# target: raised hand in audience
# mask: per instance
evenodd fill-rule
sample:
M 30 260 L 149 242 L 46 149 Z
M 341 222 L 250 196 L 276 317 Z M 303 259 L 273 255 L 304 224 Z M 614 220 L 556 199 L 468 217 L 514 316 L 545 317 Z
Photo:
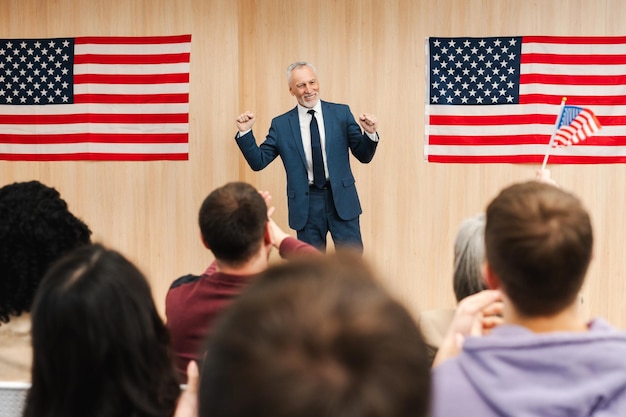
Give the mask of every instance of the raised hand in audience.
M 187 369 L 187 377 L 188 377 L 186 389 L 182 393 L 179 399 L 174 416 L 175 417 L 198 417 L 198 399 L 199 371 L 196 362 L 192 360 L 189 363 Z
M 551 174 L 550 170 L 546 169 L 540 169 L 536 171 L 536 180 L 540 182 L 542 182 L 553 185 L 557 187 L 559 187 L 558 183 L 553 179 L 551 178 Z
M 485 290 L 464 298 L 458 305 L 454 317 L 443 342 L 438 351 L 433 363 L 433 368 L 447 359 L 459 355 L 466 336 L 481 336 L 488 333 L 492 328 L 502 323 L 502 312 L 503 306 L 501 293 L 497 290 Z

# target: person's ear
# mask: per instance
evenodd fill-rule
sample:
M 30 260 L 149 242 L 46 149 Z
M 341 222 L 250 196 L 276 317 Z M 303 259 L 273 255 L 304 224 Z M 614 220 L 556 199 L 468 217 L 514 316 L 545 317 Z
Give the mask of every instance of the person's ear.
M 211 250 L 211 249 L 205 240 L 204 237 L 200 231 L 200 237 L 203 244 L 207 249 Z
M 488 288 L 493 290 L 500 289 L 500 281 L 496 274 L 492 270 L 488 262 L 484 262 L 483 267 L 483 275 L 486 284 Z
M 272 245 L 272 238 L 270 226 L 270 222 L 268 220 L 265 225 L 264 238 L 264 244 L 267 245 Z

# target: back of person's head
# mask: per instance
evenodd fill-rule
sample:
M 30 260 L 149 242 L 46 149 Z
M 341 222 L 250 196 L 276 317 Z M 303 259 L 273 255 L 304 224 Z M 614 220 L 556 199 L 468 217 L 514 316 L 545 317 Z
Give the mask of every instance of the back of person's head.
M 252 257 L 259 249 L 263 242 L 267 221 L 267 207 L 263 198 L 256 189 L 249 184 L 242 182 L 231 182 L 211 192 L 204 201 L 199 212 L 199 225 L 204 242 L 217 259 L 235 265 L 244 263 Z
M 292 417 L 299 416 L 352 417 L 420 417 L 427 414 L 430 389 L 430 371 L 424 343 L 416 324 L 405 308 L 391 297 L 374 279 L 371 272 L 359 257 L 345 253 L 340 256 L 297 261 L 270 268 L 230 306 L 219 321 L 208 343 L 207 354 L 202 368 L 199 395 L 200 417 Z
M 485 216 L 483 213 L 478 215 L 464 220 L 458 230 L 454 246 L 454 262 L 453 287 L 457 302 L 468 296 L 481 291 L 487 288 L 483 276 L 482 269 L 485 257 L 484 242 Z
M 41 279 L 50 265 L 56 260 L 73 249 L 89 243 L 91 233 L 88 226 L 70 212 L 66 203 L 55 189 L 36 181 L 9 184 L 0 189 L 0 322 L 8 322 L 10 316 L 29 311 L 37 288 Z
M 529 317 L 548 316 L 558 313 L 575 301 L 580 290 L 592 255 L 593 237 L 591 222 L 587 211 L 577 197 L 552 185 L 535 181 L 513 185 L 503 190 L 488 206 L 485 233 L 486 255 L 489 266 L 498 279 L 504 291 L 520 315 Z
M 44 278 L 33 304 L 32 321 L 33 364 L 32 371 L 32 386 L 29 392 L 24 416 L 30 417 L 51 416 L 57 417 L 112 416 L 172 416 L 180 390 L 169 349 L 169 337 L 154 304 L 149 285 L 139 270 L 119 253 L 94 244 L 77 249 L 53 265 Z

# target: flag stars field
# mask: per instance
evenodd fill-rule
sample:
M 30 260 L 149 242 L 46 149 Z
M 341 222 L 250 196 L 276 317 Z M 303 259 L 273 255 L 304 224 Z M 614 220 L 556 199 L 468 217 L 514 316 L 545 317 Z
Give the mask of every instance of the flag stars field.
M 519 74 L 519 47 L 510 52 L 518 42 L 514 39 L 510 39 L 508 43 L 503 45 L 503 41 L 497 38 L 481 39 L 466 39 L 457 46 L 457 42 L 453 39 L 446 41 L 432 37 L 430 45 L 432 57 L 430 65 L 431 75 L 431 84 L 430 99 L 431 103 L 461 104 L 465 105 L 476 104 L 513 103 L 520 92 L 514 80 Z

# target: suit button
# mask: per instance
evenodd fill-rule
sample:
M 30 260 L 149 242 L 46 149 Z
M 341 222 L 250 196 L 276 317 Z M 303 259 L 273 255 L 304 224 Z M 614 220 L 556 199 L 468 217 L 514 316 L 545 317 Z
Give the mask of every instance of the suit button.
M 309 193 L 310 192 L 305 192 L 305 196 L 306 194 L 308 197 Z

